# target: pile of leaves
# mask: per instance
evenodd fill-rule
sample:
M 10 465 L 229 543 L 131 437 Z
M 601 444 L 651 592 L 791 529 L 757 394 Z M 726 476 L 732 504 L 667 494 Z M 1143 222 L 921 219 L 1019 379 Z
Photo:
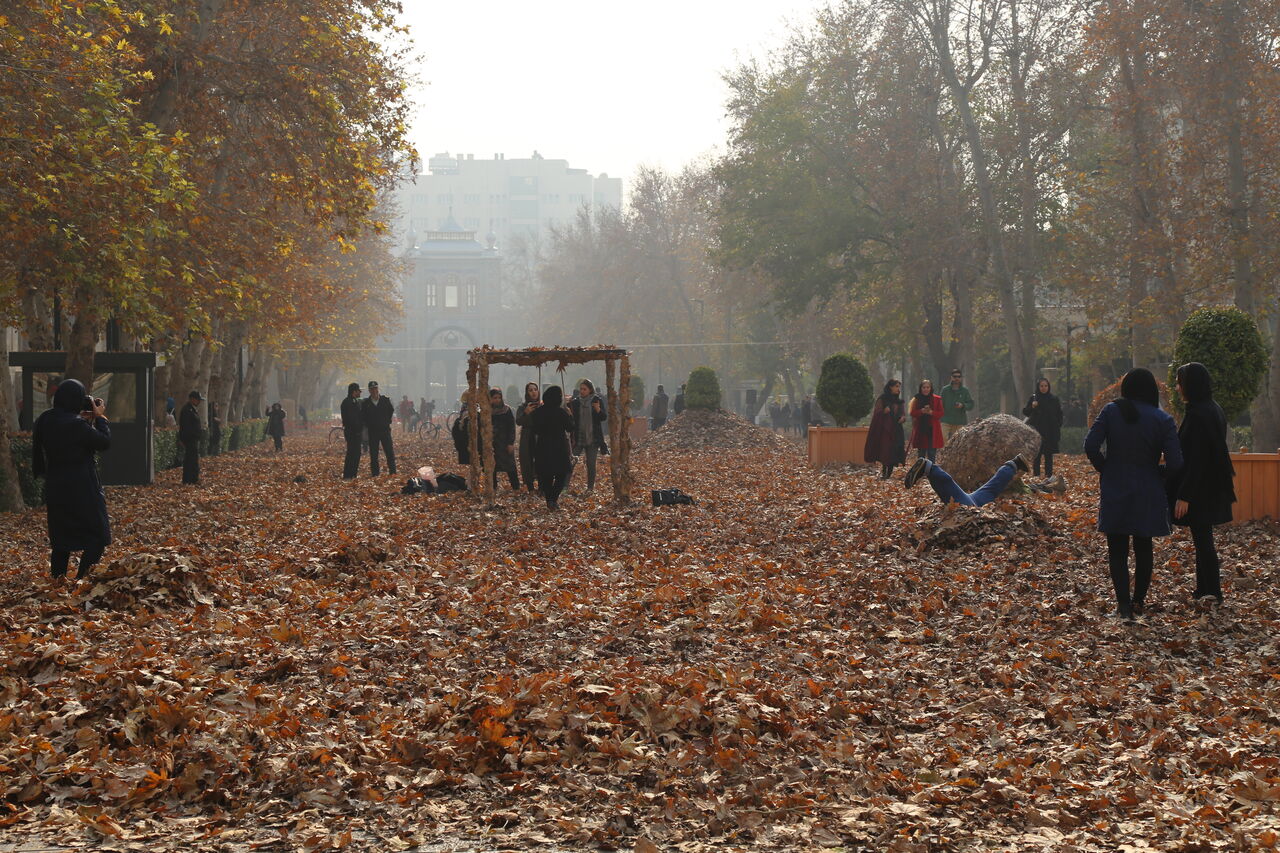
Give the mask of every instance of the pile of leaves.
M 263 448 L 207 460 L 201 489 L 183 489 L 169 471 L 155 487 L 108 490 L 117 540 L 107 554 L 116 567 L 137 566 L 138 592 L 85 598 L 96 585 L 50 586 L 39 511 L 0 519 L 0 816 L 4 841 L 190 849 L 653 849 L 1116 850 L 1129 843 L 1184 850 L 1268 849 L 1280 831 L 1280 605 L 1280 537 L 1274 524 L 1237 525 L 1220 531 L 1228 608 L 1204 614 L 1188 604 L 1193 560 L 1185 532 L 1157 544 L 1158 574 L 1145 624 L 1129 628 L 1109 617 L 1111 592 L 1088 485 L 1060 498 L 1018 498 L 976 514 L 981 533 L 953 547 L 920 548 L 913 532 L 937 511 L 934 494 L 858 470 L 812 472 L 793 449 L 675 453 L 652 448 L 636 462 L 637 492 L 673 477 L 705 499 L 690 507 L 613 506 L 604 495 L 569 492 L 554 515 L 537 499 L 501 491 L 497 510 L 460 495 L 402 496 L 393 477 L 344 482 L 319 441 L 289 437 L 282 455 Z M 404 468 L 448 458 L 441 447 L 404 448 Z M 1080 459 L 1060 460 L 1072 483 L 1092 484 Z
M 961 506 L 957 504 L 935 505 L 924 511 L 914 534 L 921 552 L 927 548 L 959 548 L 968 546 L 983 547 L 1012 542 L 1022 545 L 1035 545 L 1035 540 L 1060 535 L 1037 504 L 1045 500 L 1054 501 L 1052 497 L 1027 494 L 1022 499 L 1004 500 L 978 508 Z
M 638 447 L 648 452 L 673 452 L 684 453 L 713 450 L 764 451 L 794 453 L 795 444 L 767 428 L 759 426 L 740 416 L 724 410 L 698 410 L 688 409 L 670 420 L 659 430 L 647 434 Z

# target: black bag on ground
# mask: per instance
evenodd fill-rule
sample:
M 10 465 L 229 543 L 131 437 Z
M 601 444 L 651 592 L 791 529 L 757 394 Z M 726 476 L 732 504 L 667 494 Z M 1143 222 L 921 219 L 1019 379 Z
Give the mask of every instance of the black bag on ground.
M 428 480 L 416 477 L 410 478 L 401 490 L 401 494 L 434 493 L 440 493 L 460 491 L 467 491 L 466 479 L 460 475 L 449 473 L 437 475 L 435 486 Z
M 682 505 L 695 503 L 694 499 L 681 491 L 681 489 L 657 489 L 651 492 L 653 506 Z

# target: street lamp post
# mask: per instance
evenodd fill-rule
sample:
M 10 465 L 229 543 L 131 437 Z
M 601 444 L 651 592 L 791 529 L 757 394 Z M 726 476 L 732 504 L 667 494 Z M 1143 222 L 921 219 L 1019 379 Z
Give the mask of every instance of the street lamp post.
M 1072 378 L 1072 357 L 1071 353 L 1072 337 L 1073 332 L 1086 327 L 1085 325 L 1076 325 L 1068 323 L 1066 331 L 1066 374 L 1065 383 L 1067 394 L 1067 398 L 1069 401 L 1074 399 L 1074 386 Z

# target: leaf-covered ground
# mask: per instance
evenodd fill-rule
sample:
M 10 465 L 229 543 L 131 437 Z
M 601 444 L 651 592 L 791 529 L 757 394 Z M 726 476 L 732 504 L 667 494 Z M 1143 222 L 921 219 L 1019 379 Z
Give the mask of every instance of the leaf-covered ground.
M 604 849 L 1095 850 L 1273 850 L 1280 832 L 1280 541 L 1274 524 L 1237 525 L 1221 533 L 1227 608 L 1203 614 L 1190 605 L 1192 552 L 1185 533 L 1157 543 L 1157 574 L 1145 623 L 1128 628 L 1108 616 L 1111 597 L 1100 536 L 1092 532 L 1093 480 L 1079 459 L 1062 463 L 1072 492 L 1005 503 L 962 535 L 943 535 L 921 551 L 916 544 L 940 522 L 931 491 L 878 480 L 865 470 L 812 472 L 797 450 L 639 451 L 634 469 L 641 488 L 677 486 L 700 500 L 694 507 L 612 506 L 605 494 L 568 496 L 554 515 L 532 498 L 500 492 L 501 507 L 486 510 L 464 496 L 398 495 L 409 465 L 448 459 L 445 444 L 401 446 L 401 476 L 340 482 L 340 460 L 315 432 L 274 455 L 265 447 L 205 462 L 205 486 L 187 490 L 167 471 L 155 487 L 109 490 L 116 540 L 95 583 L 53 589 L 46 578 L 42 513 L 0 518 L 0 847 L 31 840 L 135 849 Z

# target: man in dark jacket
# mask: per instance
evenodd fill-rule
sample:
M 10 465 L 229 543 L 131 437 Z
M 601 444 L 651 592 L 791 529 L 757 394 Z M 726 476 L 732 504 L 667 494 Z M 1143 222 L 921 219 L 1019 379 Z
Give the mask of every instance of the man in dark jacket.
M 379 455 L 380 446 L 385 454 L 389 473 L 396 474 L 395 458 L 392 442 L 391 427 L 395 412 L 394 407 L 389 399 L 381 395 L 377 381 L 368 382 L 369 396 L 362 404 L 365 428 L 368 432 L 369 445 L 371 457 L 371 475 L 376 477 L 380 474 Z
M 672 410 L 673 415 L 679 415 L 685 410 L 685 393 L 686 385 L 682 384 L 678 392 L 673 401 Z
M 669 400 L 668 396 L 665 392 L 663 385 L 658 384 L 656 393 L 652 399 L 650 415 L 651 419 L 651 430 L 657 430 L 664 426 L 668 418 L 669 404 Z
M 182 407 L 178 422 L 178 438 L 184 449 L 182 484 L 198 484 L 200 474 L 199 463 L 200 447 L 203 436 L 203 431 L 197 404 L 204 401 L 201 392 L 193 389 L 188 396 L 188 402 Z
M 343 473 L 343 479 L 353 479 L 357 476 L 361 452 L 362 436 L 364 428 L 364 418 L 361 406 L 361 390 L 358 383 L 353 382 L 348 385 L 348 396 L 343 401 L 340 407 L 341 418 L 346 448 Z

